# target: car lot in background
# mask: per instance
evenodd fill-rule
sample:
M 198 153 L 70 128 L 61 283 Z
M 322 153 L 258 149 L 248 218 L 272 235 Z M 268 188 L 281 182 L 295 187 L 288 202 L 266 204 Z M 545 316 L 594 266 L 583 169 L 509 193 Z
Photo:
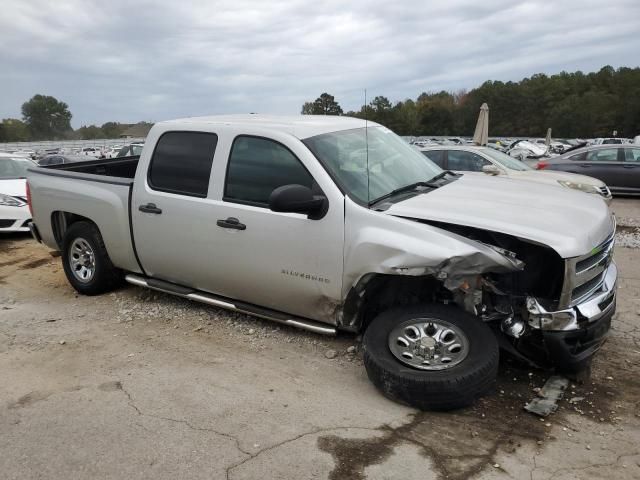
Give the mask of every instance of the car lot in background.
M 0 233 L 7 232 L 24 232 L 28 231 L 27 225 L 31 218 L 31 214 L 27 205 L 26 182 L 26 173 L 28 168 L 36 165 L 30 159 L 10 154 L 4 154 L 0 153 Z
M 612 192 L 616 194 L 640 194 L 640 146 L 629 144 L 616 145 L 608 144 L 594 146 L 577 149 L 560 156 L 543 160 L 537 163 L 537 169 L 560 171 L 584 174 L 601 180 L 607 184 Z
M 583 175 L 560 172 L 543 172 L 537 171 L 520 161 L 490 147 L 468 146 L 439 146 L 435 147 L 425 147 L 420 150 L 424 155 L 443 169 L 459 172 L 471 172 L 502 176 L 541 183 L 552 184 L 575 189 L 602 196 L 608 204 L 611 200 L 611 195 L 606 184 L 599 180 Z

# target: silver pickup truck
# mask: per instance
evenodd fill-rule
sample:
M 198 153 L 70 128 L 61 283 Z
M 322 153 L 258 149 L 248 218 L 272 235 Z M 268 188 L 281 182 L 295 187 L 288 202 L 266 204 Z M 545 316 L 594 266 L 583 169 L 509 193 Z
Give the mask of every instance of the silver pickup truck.
M 246 115 L 182 119 L 155 124 L 139 157 L 118 158 L 30 169 L 28 179 L 34 238 L 61 252 L 64 269 L 70 284 L 81 294 L 94 295 L 109 291 L 124 281 L 215 306 L 238 311 L 320 333 L 363 332 L 364 361 L 369 378 L 385 395 L 422 409 L 447 409 L 467 405 L 493 387 L 500 351 L 541 367 L 574 373 L 587 366 L 607 335 L 615 308 L 616 270 L 612 257 L 615 221 L 604 202 L 596 196 L 559 187 L 504 178 L 461 175 L 442 170 L 382 125 L 344 117 L 277 117 Z

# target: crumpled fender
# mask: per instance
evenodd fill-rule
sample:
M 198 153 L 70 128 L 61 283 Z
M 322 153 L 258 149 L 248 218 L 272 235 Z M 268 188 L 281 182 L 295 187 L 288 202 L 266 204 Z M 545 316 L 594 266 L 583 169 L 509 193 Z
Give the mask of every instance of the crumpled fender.
M 453 290 L 459 287 L 467 277 L 490 272 L 501 273 L 521 270 L 525 267 L 523 262 L 500 252 L 497 248 L 424 223 L 369 210 L 360 207 L 347 200 L 345 207 L 346 220 L 345 225 L 345 245 L 343 299 L 347 296 L 349 290 L 355 286 L 363 276 L 372 273 L 417 276 L 431 275 L 441 280 L 446 288 Z

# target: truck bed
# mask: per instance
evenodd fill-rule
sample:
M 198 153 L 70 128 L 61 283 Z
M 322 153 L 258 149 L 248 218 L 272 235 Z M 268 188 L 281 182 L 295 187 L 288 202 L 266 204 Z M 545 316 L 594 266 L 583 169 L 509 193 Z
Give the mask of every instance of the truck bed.
M 39 230 L 44 243 L 56 251 L 62 248 L 62 236 L 59 232 L 65 225 L 69 215 L 84 217 L 97 225 L 101 233 L 110 258 L 117 267 L 130 271 L 140 272 L 140 268 L 135 255 L 130 222 L 131 194 L 139 156 L 93 160 L 57 165 L 29 168 L 27 178 L 30 189 L 34 215 L 33 219 Z
M 133 179 L 135 175 L 140 156 L 130 156 L 108 159 L 101 159 L 39 167 L 54 170 L 73 172 L 95 175 Z

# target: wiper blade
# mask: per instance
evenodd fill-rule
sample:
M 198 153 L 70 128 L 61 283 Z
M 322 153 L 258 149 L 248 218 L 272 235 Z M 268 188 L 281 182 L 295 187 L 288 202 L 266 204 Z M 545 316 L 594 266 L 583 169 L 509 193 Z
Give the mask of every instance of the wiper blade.
M 457 174 L 448 170 L 444 170 L 444 171 L 434 177 L 427 182 L 428 184 L 432 184 L 445 177 L 448 175 L 457 176 Z
M 396 189 L 369 202 L 369 207 L 381 201 L 389 198 L 398 194 L 412 191 L 421 186 L 433 188 L 435 186 L 431 182 L 432 180 L 428 181 L 422 181 L 407 185 Z

